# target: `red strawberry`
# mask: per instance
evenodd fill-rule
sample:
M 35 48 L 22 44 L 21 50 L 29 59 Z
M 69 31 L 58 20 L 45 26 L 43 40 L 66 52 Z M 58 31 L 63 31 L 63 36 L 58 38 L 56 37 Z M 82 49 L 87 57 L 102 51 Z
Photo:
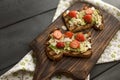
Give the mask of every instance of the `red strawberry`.
M 76 40 L 81 41 L 81 42 L 85 41 L 85 37 L 83 33 L 78 33 L 76 36 Z
M 76 19 L 77 15 L 77 11 L 73 10 L 69 12 L 68 15 L 69 16 L 72 18 L 75 17 Z
M 92 21 L 92 15 L 88 15 L 90 14 L 86 15 L 82 18 L 86 21 L 84 22 L 91 23 Z
M 73 34 L 71 31 L 69 31 L 65 33 L 65 37 L 72 38 Z
M 65 47 L 65 43 L 63 42 L 57 42 L 56 47 L 59 48 L 64 48 Z
M 74 40 L 70 43 L 70 47 L 73 48 L 79 48 L 80 46 L 80 42 L 76 40 Z
M 53 37 L 57 39 L 60 39 L 62 36 L 62 34 L 60 30 L 55 30 L 53 33 Z

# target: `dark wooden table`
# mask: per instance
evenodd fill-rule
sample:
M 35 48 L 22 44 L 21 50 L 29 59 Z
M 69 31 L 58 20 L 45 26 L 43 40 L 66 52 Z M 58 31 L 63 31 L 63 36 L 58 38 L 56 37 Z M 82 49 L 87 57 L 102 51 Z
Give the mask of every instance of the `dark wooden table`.
M 30 51 L 30 48 L 28 46 L 29 43 L 50 24 L 54 15 L 59 0 L 1 0 L 0 3 L 0 76 L 12 67 L 23 57 Z M 91 73 L 91 80 L 120 80 L 120 75 L 119 77 L 120 71 L 120 61 L 116 61 L 118 62 L 114 62 L 102 64 L 96 65 L 93 69 Z M 120 10 L 120 0 L 102 0 L 113 5 L 119 8 Z

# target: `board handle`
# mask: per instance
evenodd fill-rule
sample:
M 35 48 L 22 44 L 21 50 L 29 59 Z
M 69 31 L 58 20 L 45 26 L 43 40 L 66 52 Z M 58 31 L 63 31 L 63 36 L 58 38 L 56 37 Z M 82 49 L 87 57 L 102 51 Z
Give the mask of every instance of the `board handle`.
M 64 75 L 69 78 L 72 78 L 72 80 L 85 80 L 84 78 L 82 79 L 80 79 L 80 76 L 78 76 L 78 73 L 74 73 L 74 74 L 68 70 L 64 70 L 60 69 L 61 70 L 56 70 L 55 72 L 49 73 L 47 74 L 50 76 L 46 77 L 47 78 L 42 80 L 51 80 L 52 77 L 58 75 Z
M 62 75 L 60 74 L 65 75 L 68 77 L 71 77 L 72 79 L 71 75 L 72 75 L 69 71 L 63 70 L 56 70 L 44 72 L 39 71 L 39 70 L 38 68 L 37 73 L 34 73 L 34 75 L 33 80 L 51 80 L 51 78 L 57 75 Z M 74 79 L 73 78 L 73 80 L 74 80 Z M 77 79 L 76 78 L 76 80 L 77 80 Z
M 41 71 L 44 70 L 45 67 L 40 67 L 42 68 L 37 68 L 37 72 L 33 74 L 35 75 L 34 76 L 33 80 L 51 80 L 52 77 L 57 75 L 61 75 L 61 74 L 73 79 L 74 80 L 85 80 L 85 77 L 78 74 L 81 72 L 85 74 L 83 75 L 86 75 L 86 71 L 80 71 L 79 73 L 79 70 L 74 72 L 70 71 L 72 70 L 62 69 L 58 68 L 60 69 L 55 69 L 49 68 L 51 69 L 44 71 L 46 72 Z M 37 66 L 36 65 L 36 67 L 37 67 Z

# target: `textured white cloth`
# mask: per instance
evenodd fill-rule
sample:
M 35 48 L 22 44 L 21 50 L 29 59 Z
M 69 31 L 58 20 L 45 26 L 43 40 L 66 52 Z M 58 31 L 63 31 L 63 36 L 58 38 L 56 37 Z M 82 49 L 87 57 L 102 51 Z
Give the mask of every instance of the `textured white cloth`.
M 32 80 L 33 76 L 33 73 L 35 69 L 35 65 L 34 60 L 32 56 L 32 51 L 30 51 L 22 60 L 11 69 L 1 76 L 0 75 L 0 80 Z M 98 61 L 98 63 L 102 63 L 109 62 L 113 61 L 120 60 L 120 29 L 113 38 L 107 47 L 104 51 L 102 55 Z M 105 10 L 116 17 L 120 22 L 120 10 L 115 7 L 104 2 L 100 0 L 83 0 L 93 4 L 94 5 L 96 5 Z M 53 19 L 53 21 L 66 9 L 78 0 L 60 0 L 59 5 L 58 3 L 58 7 L 56 11 L 55 15 Z M 72 80 L 69 78 L 67 78 L 64 76 L 61 77 L 59 76 L 52 78 L 52 80 L 58 80 L 56 79 L 61 78 L 61 80 Z M 88 78 L 85 80 L 89 80 L 89 76 Z

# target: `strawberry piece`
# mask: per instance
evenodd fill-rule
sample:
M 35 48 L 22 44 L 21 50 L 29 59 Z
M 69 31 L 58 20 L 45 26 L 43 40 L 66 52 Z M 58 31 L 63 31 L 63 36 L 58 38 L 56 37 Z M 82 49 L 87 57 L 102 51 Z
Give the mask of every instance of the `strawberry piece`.
M 71 31 L 69 31 L 65 33 L 65 37 L 72 38 L 73 34 Z
M 63 42 L 57 42 L 56 47 L 59 48 L 64 48 L 65 47 L 65 43 Z
M 84 22 L 91 23 L 92 21 L 92 15 L 86 15 L 82 18 L 86 21 Z
M 70 43 L 70 47 L 73 48 L 79 48 L 80 46 L 80 42 L 76 40 L 74 40 Z
M 57 39 L 60 39 L 62 36 L 62 34 L 60 30 L 55 30 L 53 33 L 53 37 Z
M 91 15 L 93 12 L 94 11 L 90 8 L 89 8 L 85 10 L 85 13 Z
M 75 10 L 71 11 L 68 13 L 68 17 L 69 15 L 71 18 L 75 17 L 76 19 L 77 15 L 77 11 L 73 11 Z
M 81 41 L 81 42 L 85 41 L 85 37 L 83 33 L 78 33 L 76 36 L 76 40 Z

